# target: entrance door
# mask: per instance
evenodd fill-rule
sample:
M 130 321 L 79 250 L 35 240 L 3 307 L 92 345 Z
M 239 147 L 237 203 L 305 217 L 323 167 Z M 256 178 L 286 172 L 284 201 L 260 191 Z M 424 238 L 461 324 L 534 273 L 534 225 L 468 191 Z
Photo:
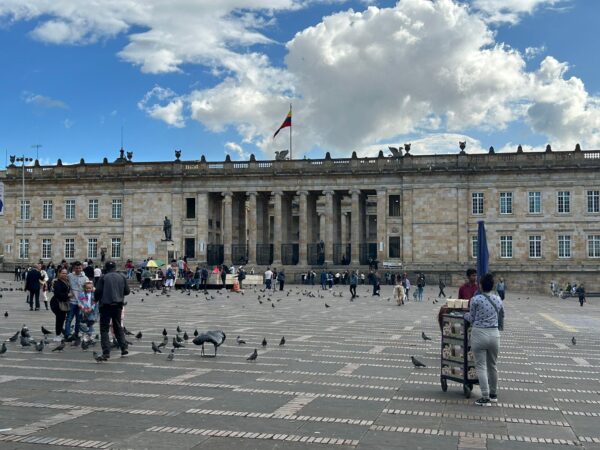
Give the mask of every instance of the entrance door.
M 195 259 L 195 239 L 193 238 L 185 238 L 184 247 L 185 248 L 184 255 L 191 259 Z

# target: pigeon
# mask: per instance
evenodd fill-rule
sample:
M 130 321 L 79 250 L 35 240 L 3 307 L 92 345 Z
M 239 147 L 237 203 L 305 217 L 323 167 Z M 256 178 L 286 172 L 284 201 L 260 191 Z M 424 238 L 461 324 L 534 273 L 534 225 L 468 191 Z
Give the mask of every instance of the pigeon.
M 103 356 L 105 355 L 101 355 L 94 351 L 93 354 L 93 358 L 94 358 L 96 362 L 102 362 L 107 361 L 106 357 Z
M 177 333 L 181 333 L 182 331 L 180 327 L 181 326 L 177 326 Z
M 129 331 L 126 327 L 123 327 L 123 332 L 124 330 L 125 335 L 133 335 L 133 333 Z
M 421 336 L 422 338 L 422 339 L 426 341 L 431 340 L 433 340 L 427 336 L 423 331 Z
M 35 347 L 36 351 L 41 352 L 43 351 L 45 345 L 43 340 L 39 340 L 41 341 L 35 345 Z
M 189 340 L 189 337 L 186 331 L 185 333 L 184 331 L 183 338 L 185 341 Z
M 173 339 L 173 347 L 176 348 L 184 348 L 185 346 L 181 344 L 177 341 L 175 337 Z
M 0 348 L 0 355 L 2 355 L 6 353 L 7 351 L 7 347 L 5 343 L 2 343 L 2 344 Z
M 240 338 L 240 336 L 237 336 L 236 339 L 237 344 L 240 345 L 246 344 L 246 341 Z
M 27 338 L 31 337 L 29 331 L 29 330 L 24 324 L 21 330 L 20 329 L 21 336 Z
M 31 343 L 28 338 L 21 336 L 20 338 L 20 342 L 21 346 L 26 347 L 31 346 Z
M 17 332 L 11 337 L 9 339 L 10 342 L 16 342 L 17 338 L 19 337 L 20 331 Z
M 4 316 L 6 319 L 9 315 L 8 311 L 5 311 Z
M 265 337 L 263 337 L 262 344 L 261 342 L 262 347 L 266 347 L 267 345 L 267 341 Z
M 256 360 L 258 355 L 257 350 L 258 349 L 254 349 L 253 353 L 246 359 L 249 361 L 254 361 Z
M 84 338 L 81 342 L 81 347 L 84 351 L 88 349 L 90 345 L 92 345 L 90 340 Z
M 152 349 L 155 355 L 157 353 L 162 353 L 159 346 L 156 345 L 155 342 L 152 342 L 151 345 Z
M 414 366 L 417 367 L 425 367 L 427 366 L 418 360 L 413 356 L 411 356 L 411 360 Z
M 182 343 L 183 341 L 183 339 L 178 335 L 176 335 L 175 340 L 176 338 L 177 342 Z
M 175 351 L 173 348 L 167 357 L 168 362 L 169 361 L 173 361 L 175 355 Z
M 162 334 L 162 335 L 166 337 L 168 333 L 167 332 L 166 328 L 164 328 Z
M 64 349 L 66 344 L 65 344 L 64 340 L 61 340 L 61 342 L 58 346 L 53 349 L 52 348 L 52 352 L 56 352 L 57 351 L 62 352 Z
M 286 341 L 284 336 L 283 335 L 280 341 L 279 346 L 281 346 L 285 345 L 285 343 Z
M 166 347 L 166 346 L 168 343 L 168 338 L 166 337 L 164 338 L 162 343 L 158 345 L 158 348 Z
M 43 326 L 41 326 L 41 332 L 42 332 L 44 336 L 52 334 L 52 333 Z
M 575 345 L 576 345 L 576 339 L 574 335 L 571 340 L 572 344 Z
M 136 339 L 141 339 L 143 335 L 141 331 L 139 332 L 135 335 Z
M 194 335 L 196 338 L 199 334 L 198 330 L 196 329 L 195 328 Z
M 275 306 L 272 302 L 271 304 L 272 308 L 275 308 Z

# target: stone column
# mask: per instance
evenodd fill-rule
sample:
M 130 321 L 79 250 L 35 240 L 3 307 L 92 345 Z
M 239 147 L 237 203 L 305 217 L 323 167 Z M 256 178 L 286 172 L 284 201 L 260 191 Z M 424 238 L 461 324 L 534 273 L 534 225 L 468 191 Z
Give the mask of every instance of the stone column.
M 386 222 L 387 214 L 387 192 L 385 188 L 377 189 L 377 259 L 381 264 L 387 257 L 387 226 Z
M 308 262 L 307 259 L 307 249 L 309 230 L 308 203 L 308 191 L 298 191 L 297 194 L 299 197 L 299 266 L 306 266 Z
M 257 224 L 257 195 L 258 195 L 256 191 L 251 191 L 247 193 L 249 199 L 248 204 L 249 208 L 248 213 L 248 265 L 256 265 L 256 249 L 258 233 Z
M 207 262 L 208 229 L 209 207 L 208 193 L 204 192 L 205 193 L 198 193 L 197 198 L 197 209 L 196 213 L 197 221 L 197 259 L 200 264 L 206 264 Z
M 362 199 L 360 190 L 350 190 L 351 198 L 351 226 L 350 224 L 351 232 L 351 264 L 359 264 L 360 254 L 360 246 L 362 243 L 362 237 L 360 224 L 362 215 L 364 214 L 364 208 L 361 208 Z
M 222 192 L 223 200 L 222 232 L 223 240 L 224 250 L 224 262 L 227 264 L 231 264 L 232 253 L 232 236 L 233 232 L 232 213 L 232 192 Z
M 281 265 L 281 255 L 282 233 L 282 203 L 283 191 L 274 191 L 272 193 L 274 201 L 274 217 L 273 250 L 273 265 Z
M 334 232 L 334 190 L 327 190 L 323 192 L 326 197 L 324 214 L 325 218 L 325 237 L 324 241 L 325 245 L 325 264 L 329 265 L 333 263 L 333 254 Z

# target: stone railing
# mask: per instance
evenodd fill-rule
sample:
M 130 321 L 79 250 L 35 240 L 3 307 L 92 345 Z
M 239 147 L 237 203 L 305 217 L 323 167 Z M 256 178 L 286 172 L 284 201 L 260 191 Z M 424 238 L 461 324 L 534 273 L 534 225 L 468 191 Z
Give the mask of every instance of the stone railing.
M 577 150 L 565 152 L 525 152 L 488 154 L 414 155 L 397 158 L 379 156 L 374 158 L 360 158 L 356 157 L 335 159 L 329 158 L 317 159 L 258 161 L 253 158 L 249 161 L 235 161 L 213 162 L 199 161 L 88 163 L 82 162 L 72 165 L 41 166 L 37 165 L 25 167 L 25 176 L 29 179 L 120 179 L 146 177 L 185 177 L 235 175 L 253 175 L 258 176 L 279 175 L 319 175 L 378 174 L 444 172 L 463 172 L 555 169 L 592 169 L 600 168 L 600 150 L 586 151 Z M 21 178 L 21 167 L 12 165 L 7 168 L 5 175 L 7 180 Z

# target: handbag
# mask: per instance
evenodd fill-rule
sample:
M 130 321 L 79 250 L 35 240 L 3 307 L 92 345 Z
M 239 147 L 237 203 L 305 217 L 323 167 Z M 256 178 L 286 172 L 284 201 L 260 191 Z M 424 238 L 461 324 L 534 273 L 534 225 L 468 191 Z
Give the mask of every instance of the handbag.
M 69 312 L 70 310 L 70 302 L 65 302 L 59 301 L 58 303 L 59 309 L 60 311 L 65 312 Z
M 482 294 L 490 303 L 493 307 L 497 314 L 498 320 L 498 329 L 499 331 L 503 331 L 504 319 L 504 308 L 503 308 L 499 310 L 495 304 L 490 298 L 490 297 L 484 294 Z

